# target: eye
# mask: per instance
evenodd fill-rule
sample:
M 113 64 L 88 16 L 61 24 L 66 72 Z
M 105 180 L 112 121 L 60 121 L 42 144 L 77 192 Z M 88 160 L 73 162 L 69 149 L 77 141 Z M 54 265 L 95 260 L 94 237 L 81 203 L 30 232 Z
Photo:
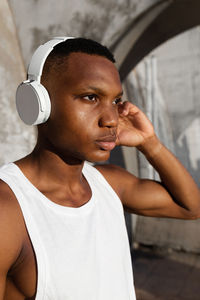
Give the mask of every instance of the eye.
M 82 97 L 85 101 L 86 100 L 93 102 L 97 100 L 97 95 L 93 94 L 88 94 L 90 95 L 85 95 Z
M 117 105 L 118 104 L 123 102 L 122 98 L 116 98 L 113 102 L 113 104 Z

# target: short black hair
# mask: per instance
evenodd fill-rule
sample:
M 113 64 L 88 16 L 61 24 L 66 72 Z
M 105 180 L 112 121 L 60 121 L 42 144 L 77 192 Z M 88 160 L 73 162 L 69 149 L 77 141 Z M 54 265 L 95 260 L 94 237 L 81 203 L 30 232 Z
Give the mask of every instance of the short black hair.
M 71 53 L 78 52 L 85 53 L 91 55 L 96 55 L 101 56 L 106 58 L 112 62 L 115 63 L 115 59 L 113 55 L 108 48 L 93 40 L 85 38 L 74 38 L 72 39 L 67 39 L 67 40 L 56 45 L 47 58 L 43 69 L 43 77 L 47 77 L 51 69 L 57 70 L 65 61 L 66 63 L 66 59 Z

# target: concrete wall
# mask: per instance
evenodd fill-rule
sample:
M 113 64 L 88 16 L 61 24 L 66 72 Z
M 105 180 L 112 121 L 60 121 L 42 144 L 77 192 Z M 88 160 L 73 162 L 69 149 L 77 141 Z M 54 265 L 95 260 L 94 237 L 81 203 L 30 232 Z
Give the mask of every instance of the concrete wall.
M 3 0 L 0 3 L 0 34 L 1 38 L 0 49 L 0 108 L 1 115 L 0 120 L 0 164 L 18 159 L 27 154 L 31 149 L 34 143 L 35 133 L 33 129 L 26 126 L 21 122 L 17 115 L 15 107 L 15 96 L 16 88 L 21 81 L 25 78 L 25 72 L 23 63 L 17 38 L 15 26 L 13 22 L 12 14 L 9 8 L 7 1 Z
M 66 35 L 89 37 L 104 43 L 109 46 L 114 43 L 120 35 L 131 24 L 134 19 L 153 4 L 161 1 L 157 0 L 108 0 L 98 0 L 74 0 L 73 3 L 70 1 L 60 0 L 56 1 L 56 6 L 54 0 L 22 0 L 18 1 L 14 0 L 8 0 L 12 9 L 17 28 L 23 56 L 26 66 L 34 50 L 39 44 L 44 42 L 53 36 Z
M 182 162 L 192 175 L 196 182 L 200 186 L 200 94 L 200 71 L 199 67 L 200 63 L 200 26 L 182 34 L 167 42 L 151 53 L 157 58 L 158 68 L 158 75 L 157 79 L 167 110 L 167 115 L 170 121 L 172 137 L 173 137 L 173 149 L 171 149 Z M 138 242 L 146 244 L 156 245 L 181 249 L 188 251 L 200 252 L 200 220 L 192 221 L 186 221 L 165 219 L 161 219 L 138 217 L 137 222 L 136 234 L 135 238 Z M 143 62 L 135 69 L 140 69 Z M 146 164 L 147 171 L 149 170 Z
M 200 26 L 192 30 L 190 30 L 183 34 L 178 36 L 165 44 L 161 47 L 154 51 L 154 53 L 158 58 L 159 69 L 158 72 L 158 78 L 168 109 L 169 116 L 172 124 L 175 147 L 176 154 L 189 170 L 200 187 L 200 170 L 199 166 L 200 162 L 200 128 L 199 124 L 200 118 L 200 67 Z

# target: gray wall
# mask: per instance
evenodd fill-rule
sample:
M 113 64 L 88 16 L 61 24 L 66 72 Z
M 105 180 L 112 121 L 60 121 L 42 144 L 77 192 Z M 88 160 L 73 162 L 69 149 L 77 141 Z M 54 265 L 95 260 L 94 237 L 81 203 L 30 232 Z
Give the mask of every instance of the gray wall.
M 39 44 L 51 38 L 52 36 L 67 35 L 88 37 L 104 43 L 109 46 L 120 36 L 136 17 L 153 4 L 161 1 L 157 0 L 101 0 L 100 1 L 94 0 L 77 0 L 71 1 L 59 0 L 55 2 L 54 0 L 19 0 L 8 0 L 12 9 L 22 50 L 23 57 L 26 65 L 27 65 L 34 50 Z
M 3 0 L 0 3 L 0 34 L 1 38 L 0 51 L 0 107 L 1 114 L 0 119 L 0 166 L 5 162 L 13 161 L 27 154 L 31 149 L 34 143 L 35 135 L 34 129 L 26 126 L 20 121 L 16 113 L 15 104 L 15 96 L 16 88 L 21 81 L 25 78 L 25 72 L 23 63 L 17 38 L 15 26 L 12 17 L 7 1 Z
M 155 50 L 149 55 L 154 55 L 157 59 L 158 72 L 157 81 L 165 103 L 167 116 L 170 122 L 171 133 L 173 138 L 173 146 L 171 150 L 182 162 L 192 175 L 196 182 L 200 186 L 200 87 L 200 27 L 196 27 L 170 40 Z M 138 217 L 135 240 L 141 243 L 182 249 L 189 251 L 200 252 L 200 220 L 192 221 L 186 221 L 166 219 Z M 141 62 L 135 70 L 141 69 L 143 62 Z M 148 168 L 146 164 L 147 173 Z
M 174 141 L 176 154 L 188 169 L 193 176 L 200 187 L 200 66 L 200 26 L 180 35 L 165 44 L 153 52 L 158 58 L 158 63 L 159 67 L 158 72 L 158 80 L 168 109 L 168 113 L 170 118 Z

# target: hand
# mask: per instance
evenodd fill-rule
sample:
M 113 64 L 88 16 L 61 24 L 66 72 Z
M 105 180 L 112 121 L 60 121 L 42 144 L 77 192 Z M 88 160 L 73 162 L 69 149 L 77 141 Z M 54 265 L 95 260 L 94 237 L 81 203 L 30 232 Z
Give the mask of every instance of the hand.
M 155 136 L 155 134 L 153 126 L 144 113 L 137 107 L 131 103 L 129 102 L 125 102 L 119 105 L 119 120 L 117 132 L 117 145 L 122 145 L 132 147 L 138 147 L 145 143 L 147 140 L 154 136 Z

